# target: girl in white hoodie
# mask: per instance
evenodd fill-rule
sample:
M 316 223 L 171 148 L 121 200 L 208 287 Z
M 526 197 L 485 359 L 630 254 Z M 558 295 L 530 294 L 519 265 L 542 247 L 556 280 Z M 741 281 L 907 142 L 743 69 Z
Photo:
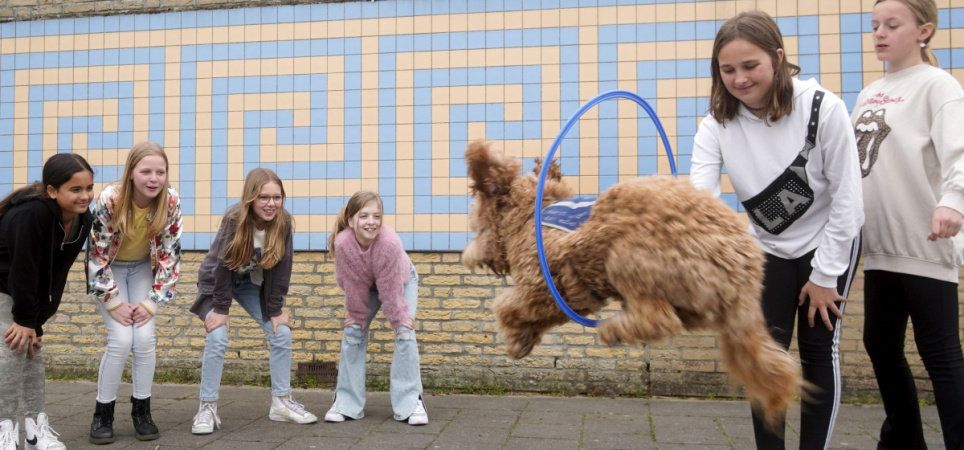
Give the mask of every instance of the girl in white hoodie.
M 824 448 L 828 445 L 838 409 L 840 392 L 839 324 L 859 252 L 859 232 L 863 217 L 855 142 L 844 103 L 812 80 L 801 81 L 793 77 L 800 69 L 787 61 L 780 32 L 774 21 L 763 12 L 743 12 L 725 23 L 716 36 L 712 59 L 711 114 L 702 121 L 695 139 L 690 180 L 697 186 L 720 194 L 721 172 L 724 162 L 735 193 L 748 212 L 752 231 L 766 252 L 762 308 L 773 338 L 788 349 L 796 321 L 804 379 L 818 387 L 801 401 L 800 448 Z M 760 448 L 784 448 L 784 424 L 776 430 L 767 429 L 754 411 L 753 418 L 756 441 Z

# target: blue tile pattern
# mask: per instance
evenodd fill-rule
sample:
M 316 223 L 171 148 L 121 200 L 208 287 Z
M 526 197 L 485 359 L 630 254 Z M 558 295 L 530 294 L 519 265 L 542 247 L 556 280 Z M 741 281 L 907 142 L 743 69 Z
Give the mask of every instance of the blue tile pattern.
M 709 55 L 665 54 L 666 46 L 711 42 L 723 20 L 680 20 L 646 17 L 632 23 L 602 18 L 616 8 L 697 4 L 696 8 L 716 8 L 715 0 L 545 0 L 520 3 L 502 0 L 403 0 L 295 5 L 0 23 L 0 193 L 39 178 L 43 160 L 54 152 L 78 151 L 94 161 L 98 184 L 120 177 L 124 154 L 138 140 L 153 139 L 174 154 L 175 179 L 186 217 L 210 218 L 211 227 L 184 230 L 184 249 L 207 249 L 218 218 L 236 199 L 243 174 L 258 165 L 274 170 L 285 180 L 290 199 L 286 207 L 301 218 L 295 244 L 299 250 L 325 250 L 328 231 L 308 217 L 334 218 L 351 192 L 363 185 L 383 194 L 387 214 L 403 222 L 397 228 L 408 250 L 461 250 L 471 236 L 464 224 L 471 200 L 463 190 L 466 167 L 461 155 L 469 141 L 482 138 L 498 141 L 515 156 L 525 155 L 524 168 L 530 170 L 566 120 L 586 100 L 608 89 L 631 89 L 648 100 L 667 129 L 680 174 L 688 174 L 693 138 L 708 109 L 707 93 L 692 88 L 710 77 Z M 601 104 L 570 131 L 557 154 L 564 173 L 578 183 L 580 194 L 594 194 L 628 177 L 668 173 L 666 154 L 651 117 L 611 101 Z M 801 78 L 834 76 L 849 108 L 864 84 L 862 41 L 869 29 L 869 13 L 837 14 L 838 29 L 821 31 L 819 15 L 776 16 L 780 29 L 797 47 L 787 49 L 802 69 Z M 822 68 L 821 41 L 829 36 L 840 41 L 839 68 Z M 940 33 L 964 28 L 964 8 L 940 9 Z M 945 70 L 964 69 L 964 47 L 935 50 Z M 509 22 L 510 13 L 555 18 L 554 24 Z M 472 23 L 472 19 L 488 14 L 506 23 Z M 372 24 L 390 24 L 380 35 L 364 31 Z M 739 210 L 734 195 L 725 193 L 722 199 Z M 253 30 L 266 33 L 260 40 L 244 37 Z M 450 226 L 437 229 L 438 218 L 445 218 Z

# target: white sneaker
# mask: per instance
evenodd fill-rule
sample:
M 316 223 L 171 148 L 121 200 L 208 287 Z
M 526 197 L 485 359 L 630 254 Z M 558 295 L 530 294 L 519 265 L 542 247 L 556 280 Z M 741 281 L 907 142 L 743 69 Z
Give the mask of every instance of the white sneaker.
M 269 415 L 270 420 L 296 423 L 299 424 L 307 424 L 317 422 L 317 417 L 313 414 L 305 410 L 303 405 L 295 401 L 290 394 L 283 397 L 273 397 Z
M 65 450 L 66 446 L 58 440 L 59 434 L 50 427 L 49 422 L 49 418 L 46 413 L 39 413 L 35 421 L 25 417 L 25 450 Z
M 426 425 L 428 422 L 428 416 L 421 398 L 419 398 L 416 404 L 414 412 L 409 416 L 408 420 L 408 424 L 413 425 Z
M 18 446 L 19 436 L 19 430 L 18 423 L 13 422 L 10 420 L 0 421 L 0 450 L 16 450 Z
M 326 422 L 336 423 L 340 423 L 346 420 L 345 416 L 335 411 L 334 406 L 326 413 L 325 418 Z
M 209 402 L 202 402 L 197 413 L 194 418 L 192 426 L 192 433 L 197 435 L 210 434 L 216 429 L 221 428 L 221 421 L 217 414 L 217 404 Z

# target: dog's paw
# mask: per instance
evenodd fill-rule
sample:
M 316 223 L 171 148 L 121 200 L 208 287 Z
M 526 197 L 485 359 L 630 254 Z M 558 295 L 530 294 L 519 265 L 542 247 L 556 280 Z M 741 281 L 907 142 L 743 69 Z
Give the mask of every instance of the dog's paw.
M 521 359 L 529 355 L 537 344 L 541 341 L 541 336 L 526 332 L 520 332 L 522 333 L 505 334 L 503 337 L 506 343 L 506 350 L 509 356 L 514 359 Z
M 608 326 L 605 322 L 600 325 L 598 330 L 598 334 L 601 341 L 604 344 L 611 347 L 622 345 L 625 343 L 620 334 L 612 326 Z

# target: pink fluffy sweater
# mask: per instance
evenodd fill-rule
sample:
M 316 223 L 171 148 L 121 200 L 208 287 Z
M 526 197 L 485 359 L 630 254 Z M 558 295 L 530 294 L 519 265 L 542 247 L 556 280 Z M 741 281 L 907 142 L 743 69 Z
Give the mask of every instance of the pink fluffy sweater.
M 390 227 L 383 225 L 367 251 L 362 251 L 355 237 L 352 229 L 344 229 L 335 238 L 335 279 L 345 294 L 346 315 L 354 322 L 364 326 L 371 312 L 369 292 L 373 286 L 377 288 L 384 315 L 394 329 L 411 318 L 408 312 L 408 304 L 403 295 L 404 284 L 410 279 L 411 261 L 404 249 L 400 238 Z

